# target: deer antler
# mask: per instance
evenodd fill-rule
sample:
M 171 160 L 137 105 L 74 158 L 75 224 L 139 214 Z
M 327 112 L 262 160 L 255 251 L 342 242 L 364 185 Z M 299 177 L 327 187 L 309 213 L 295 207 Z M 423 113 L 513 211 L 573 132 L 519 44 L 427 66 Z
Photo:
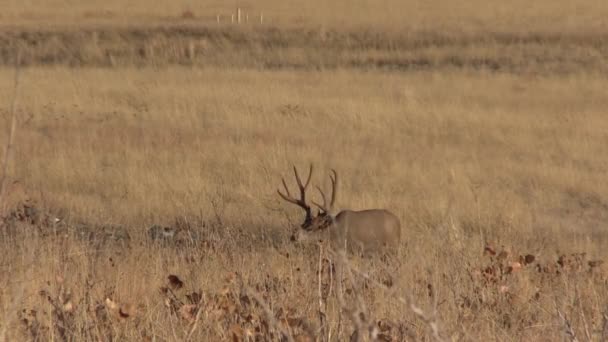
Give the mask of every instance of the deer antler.
M 306 214 L 306 220 L 312 219 L 311 212 L 311 208 L 306 202 L 305 192 L 308 187 L 309 186 L 313 170 L 313 164 L 311 164 L 309 170 L 309 174 L 305 183 L 303 184 L 297 170 L 294 165 L 293 168 L 296 180 L 300 193 L 300 198 L 298 199 L 292 197 L 283 177 L 282 179 L 282 183 L 285 190 L 285 194 L 278 189 L 277 188 L 277 192 L 281 198 L 288 202 L 292 203 L 299 206 L 305 210 Z
M 331 199 L 329 206 L 327 206 L 327 202 L 326 197 L 324 193 L 320 187 L 316 186 L 317 189 L 320 193 L 322 197 L 323 201 L 323 205 L 321 205 L 313 201 L 311 202 L 318 207 L 326 213 L 330 213 L 333 209 L 336 198 L 337 186 L 337 172 L 333 169 L 331 169 L 332 173 L 330 174 L 330 178 L 332 186 L 332 190 Z

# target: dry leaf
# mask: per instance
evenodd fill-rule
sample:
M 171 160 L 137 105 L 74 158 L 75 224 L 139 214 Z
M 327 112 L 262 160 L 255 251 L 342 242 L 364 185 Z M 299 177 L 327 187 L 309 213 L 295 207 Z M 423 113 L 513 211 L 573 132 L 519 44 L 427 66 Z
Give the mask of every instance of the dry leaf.
M 244 332 L 242 328 L 237 324 L 233 324 L 230 328 L 230 330 L 233 336 L 233 340 L 238 341 L 242 340 L 244 336 Z
M 119 314 L 121 318 L 127 318 L 135 315 L 136 308 L 135 307 L 133 304 L 127 303 L 120 307 Z
M 226 286 L 227 287 L 222 288 L 219 292 L 219 294 L 223 296 L 227 296 L 231 291 L 231 289 L 230 288 Z
M 484 249 L 484 254 L 488 254 L 492 256 L 496 255 L 496 252 L 494 248 L 490 246 L 486 246 Z
M 255 337 L 255 333 L 251 328 L 247 328 L 244 330 L 245 336 L 246 336 L 250 338 L 250 339 L 254 337 Z
M 193 304 L 186 304 L 182 306 L 181 306 L 179 310 L 180 316 L 191 323 L 195 323 L 196 317 L 197 305 Z
M 178 276 L 174 275 L 169 275 L 168 278 L 170 287 L 174 290 L 177 290 L 182 288 L 184 284 L 182 280 L 180 280 Z
M 517 262 L 511 262 L 509 266 L 507 272 L 507 273 L 511 273 L 519 271 L 522 267 L 521 263 Z
M 108 298 L 105 299 L 105 304 L 108 309 L 113 310 L 117 310 L 119 306 L 117 306 L 119 305 L 110 299 Z
M 73 312 L 74 308 L 74 306 L 71 300 L 69 301 L 68 301 L 64 304 L 62 309 L 63 309 L 64 312 Z
M 527 254 L 524 258 L 524 265 L 530 264 L 535 261 L 535 256 L 530 254 Z

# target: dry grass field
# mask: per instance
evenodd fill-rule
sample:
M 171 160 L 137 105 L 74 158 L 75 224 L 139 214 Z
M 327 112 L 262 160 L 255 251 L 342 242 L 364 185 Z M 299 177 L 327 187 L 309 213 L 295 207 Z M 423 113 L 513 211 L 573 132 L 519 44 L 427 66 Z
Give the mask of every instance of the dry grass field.
M 608 16 L 608 6 L 600 1 L 556 1 L 449 4 L 441 2 L 367 1 L 305 4 L 271 0 L 238 3 L 177 1 L 150 6 L 144 1 L 51 1 L 5 1 L 0 18 L 0 141 L 4 146 L 9 134 L 16 54 L 21 60 L 16 133 L 0 215 L 0 340 L 5 341 L 327 341 L 424 341 L 429 340 L 462 341 L 605 341 L 608 337 L 608 271 L 603 263 L 607 258 L 608 186 L 605 180 L 608 167 L 608 38 L 602 18 Z M 328 170 L 335 168 L 341 177 L 337 206 L 342 209 L 388 208 L 402 221 L 403 240 L 398 254 L 384 257 L 337 256 L 323 245 L 295 243 L 289 240 L 304 214 L 275 194 L 283 176 L 292 184 L 291 165 L 304 169 L 310 162 L 315 164 L 314 185 L 329 186 Z M 238 5 L 251 12 L 264 10 L 267 24 L 239 26 L 213 23 L 216 13 L 231 11 Z M 345 297 L 339 301 L 332 261 L 346 265 Z M 175 235 L 160 239 L 162 229 Z

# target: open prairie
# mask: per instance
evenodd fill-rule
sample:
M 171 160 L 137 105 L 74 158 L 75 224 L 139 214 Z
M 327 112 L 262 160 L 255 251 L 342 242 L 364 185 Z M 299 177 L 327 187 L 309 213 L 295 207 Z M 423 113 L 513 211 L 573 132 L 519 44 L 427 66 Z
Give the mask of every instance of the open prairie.
M 608 182 L 608 33 L 608 5 L 601 1 L 469 2 L 464 6 L 440 1 L 345 1 L 300 3 L 271 0 L 254 2 L 166 1 L 154 6 L 142 1 L 52 1 L 6 1 L 0 19 L 0 161 L 8 166 L 0 208 L 0 340 L 194 341 L 353 341 L 606 340 L 608 336 L 608 249 Z M 303 211 L 281 200 L 276 191 L 283 176 L 294 191 L 292 164 L 303 170 L 314 163 L 313 184 L 329 188 L 329 170 L 335 168 L 341 178 L 336 206 L 340 209 L 387 208 L 401 220 L 402 238 L 397 255 L 366 257 L 333 254 L 323 243 L 295 243 L 289 239 L 305 217 Z M 345 265 L 344 298 L 337 297 L 333 262 Z M 238 4 L 249 17 L 248 23 L 227 23 Z M 10 156 L 5 151 L 13 117 L 17 122 Z M 15 87 L 15 60 L 21 63 Z

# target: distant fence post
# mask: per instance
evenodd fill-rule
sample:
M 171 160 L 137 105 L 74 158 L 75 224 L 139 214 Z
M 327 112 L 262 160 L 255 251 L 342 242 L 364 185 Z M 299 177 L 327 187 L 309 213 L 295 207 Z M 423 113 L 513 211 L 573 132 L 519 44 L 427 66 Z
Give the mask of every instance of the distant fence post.
M 235 13 L 231 13 L 230 16 L 230 22 L 233 23 L 249 23 L 249 13 L 247 12 L 243 12 L 241 8 L 237 8 Z M 264 23 L 264 14 L 261 10 L 259 13 L 259 23 L 262 24 Z M 216 23 L 220 23 L 222 19 L 222 14 L 218 13 L 217 15 L 216 13 Z M 254 24 L 256 21 L 256 14 L 253 13 L 252 16 L 251 20 Z

